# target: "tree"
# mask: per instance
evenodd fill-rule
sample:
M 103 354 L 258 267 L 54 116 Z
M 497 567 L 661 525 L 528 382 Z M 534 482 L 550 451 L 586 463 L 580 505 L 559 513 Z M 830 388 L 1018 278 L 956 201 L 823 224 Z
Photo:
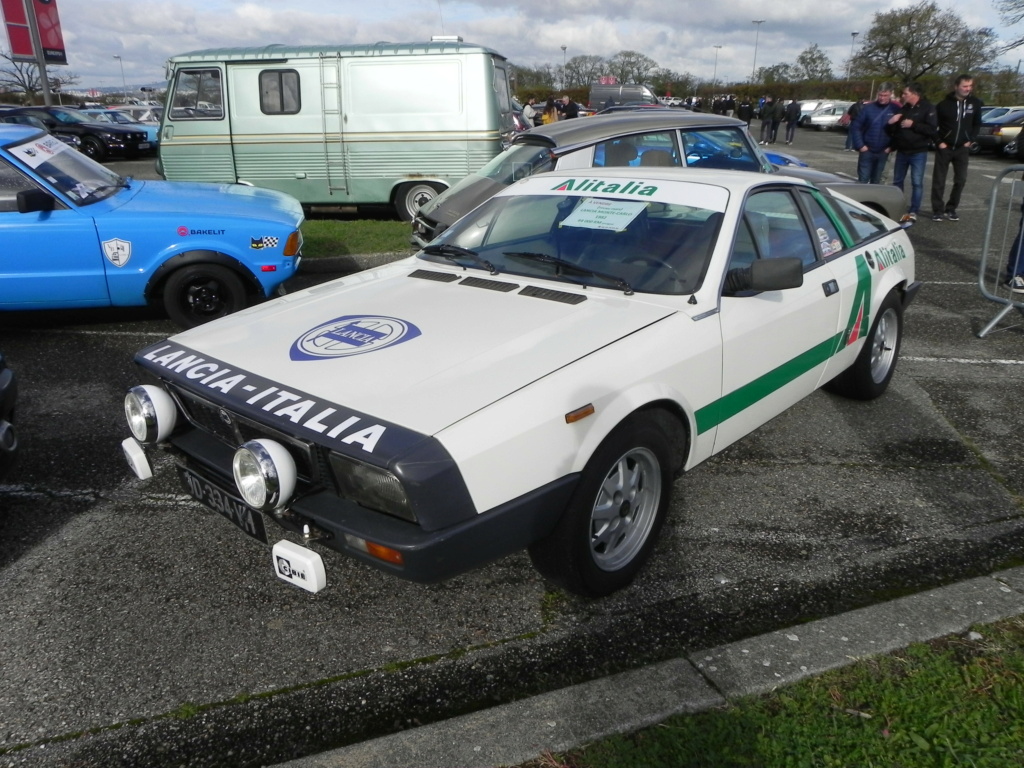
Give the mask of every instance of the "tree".
M 939 76 L 950 74 L 955 70 L 967 71 L 990 66 L 996 55 L 995 36 L 990 28 L 971 29 L 951 10 L 940 10 L 934 2 L 923 0 L 915 5 L 884 13 L 875 13 L 871 29 L 865 35 L 861 49 L 853 59 L 852 65 L 859 74 L 911 82 L 928 75 Z
M 795 64 L 792 68 L 792 74 L 795 80 L 802 81 L 822 82 L 833 79 L 832 64 L 828 56 L 821 49 L 816 43 L 808 47 L 798 56 Z
M 622 83 L 645 83 L 652 71 L 658 68 L 657 62 L 645 55 L 635 51 L 623 50 L 614 55 L 609 62 L 609 71 Z
M 0 91 L 24 94 L 27 103 L 31 104 L 35 103 L 35 97 L 42 89 L 38 66 L 33 62 L 16 61 L 8 51 L 0 51 Z M 61 90 L 66 86 L 77 84 L 79 77 L 73 73 L 67 72 L 56 75 L 52 69 L 47 71 L 51 85 L 51 90 Z
M 1024 20 L 1024 0 L 997 0 L 995 6 L 999 12 L 1004 23 L 1007 27 L 1014 26 Z M 1005 52 L 1024 45 L 1024 36 L 1019 36 L 999 49 L 999 52 Z
M 513 69 L 517 92 L 524 93 L 550 93 L 555 90 L 557 81 L 555 71 L 551 64 L 544 64 L 538 67 L 532 68 L 513 64 Z
M 589 88 L 590 84 L 596 81 L 608 68 L 608 63 L 603 57 L 594 55 L 581 55 L 572 57 L 566 64 L 564 74 L 566 88 Z
M 663 68 L 659 68 L 652 71 L 648 78 L 648 83 L 657 95 L 663 95 L 669 93 L 679 96 L 693 92 L 697 84 L 696 77 L 689 73 L 679 73 Z
M 758 68 L 757 73 L 757 78 L 758 82 L 768 86 L 793 82 L 795 78 L 793 66 L 787 63 L 779 63 L 771 66 Z

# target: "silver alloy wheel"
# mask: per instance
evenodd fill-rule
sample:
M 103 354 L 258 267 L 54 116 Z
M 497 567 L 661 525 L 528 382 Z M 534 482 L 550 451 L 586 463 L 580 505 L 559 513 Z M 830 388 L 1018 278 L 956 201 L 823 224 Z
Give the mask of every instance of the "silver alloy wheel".
M 876 330 L 871 341 L 871 357 L 870 368 L 872 380 L 877 384 L 883 383 L 894 363 L 899 331 L 899 320 L 896 310 L 891 306 L 878 318 Z
M 616 571 L 629 564 L 645 544 L 655 521 L 660 504 L 662 484 L 661 467 L 655 454 L 647 448 L 639 447 L 627 452 L 614 463 L 602 483 L 591 513 L 590 544 L 594 563 L 603 571 Z

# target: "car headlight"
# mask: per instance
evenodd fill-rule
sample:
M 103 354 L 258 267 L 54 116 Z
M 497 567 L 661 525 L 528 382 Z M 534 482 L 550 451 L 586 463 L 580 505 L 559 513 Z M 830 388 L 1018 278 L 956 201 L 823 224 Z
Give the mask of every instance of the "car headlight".
M 400 480 L 391 472 L 359 462 L 333 452 L 329 456 L 331 466 L 341 495 L 365 507 L 401 518 L 416 523 L 416 518 Z
M 235 451 L 232 463 L 232 470 L 237 489 L 245 503 L 254 508 L 266 511 L 278 509 L 286 505 L 294 493 L 297 473 L 295 462 L 285 447 L 275 441 L 267 439 L 256 439 L 244 444 Z
M 125 396 L 124 407 L 126 419 L 133 436 L 140 442 L 144 444 L 158 443 L 166 439 L 173 431 L 177 422 L 178 411 L 173 399 L 163 388 L 153 385 L 133 386 Z

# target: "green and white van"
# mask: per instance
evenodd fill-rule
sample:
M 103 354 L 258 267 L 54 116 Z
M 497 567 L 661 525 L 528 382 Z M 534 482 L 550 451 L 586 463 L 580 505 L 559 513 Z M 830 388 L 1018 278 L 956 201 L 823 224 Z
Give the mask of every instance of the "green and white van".
M 167 180 L 235 182 L 284 191 L 307 205 L 392 204 L 403 219 L 411 220 L 419 206 L 487 162 L 503 149 L 514 129 L 506 58 L 492 50 L 454 38 L 435 38 L 428 43 L 333 46 L 271 46 L 201 50 L 176 56 L 168 61 L 169 92 L 161 129 L 159 170 Z

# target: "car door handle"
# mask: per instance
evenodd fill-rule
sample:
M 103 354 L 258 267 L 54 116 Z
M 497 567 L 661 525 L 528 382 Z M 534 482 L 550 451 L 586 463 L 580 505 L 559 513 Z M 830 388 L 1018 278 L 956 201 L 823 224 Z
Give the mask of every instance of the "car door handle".
M 826 297 L 833 295 L 839 292 L 839 287 L 837 282 L 835 279 L 831 279 L 822 284 L 823 291 Z

